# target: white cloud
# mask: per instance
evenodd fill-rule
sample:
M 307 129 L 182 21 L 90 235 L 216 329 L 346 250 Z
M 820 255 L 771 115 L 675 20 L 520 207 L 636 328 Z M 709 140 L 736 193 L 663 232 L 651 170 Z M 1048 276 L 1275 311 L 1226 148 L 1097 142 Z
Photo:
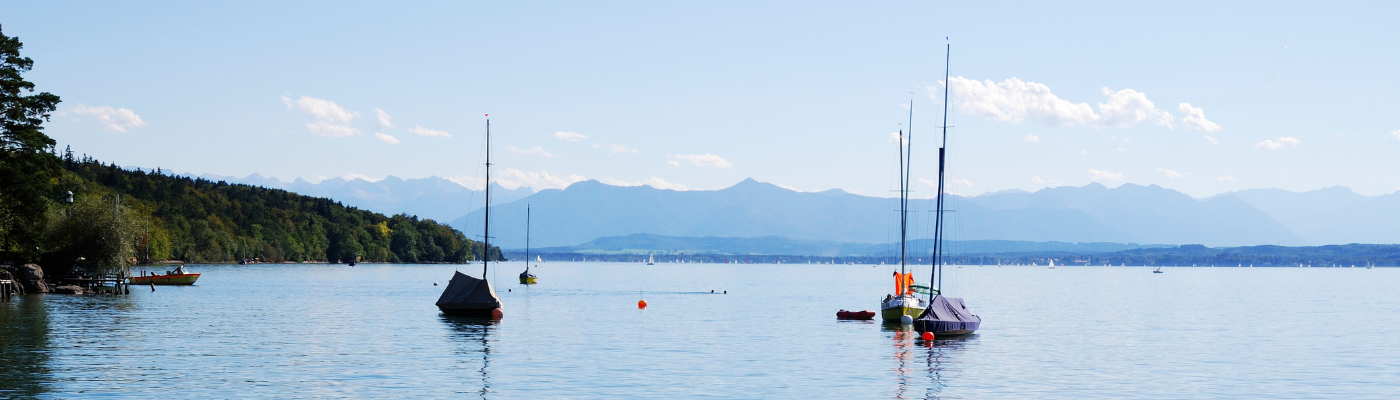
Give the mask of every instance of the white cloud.
M 353 119 L 359 117 L 359 112 L 349 111 L 332 101 L 310 97 L 304 95 L 295 101 L 284 95 L 279 97 L 288 108 L 296 109 L 309 116 L 315 118 L 316 122 L 306 125 L 307 129 L 314 135 L 330 137 L 341 137 L 359 135 L 360 131 L 347 124 Z
M 668 159 L 683 161 L 687 161 L 698 167 L 731 168 L 733 164 L 716 155 L 710 154 L 703 155 L 669 155 Z
M 528 155 L 537 155 L 548 158 L 554 157 L 553 154 L 545 150 L 540 146 L 535 147 L 527 149 L 520 149 L 516 147 L 512 145 L 508 146 L 508 150 L 514 153 Z
M 674 166 L 680 166 L 680 164 L 678 161 L 672 160 L 668 160 L 665 162 L 669 165 Z
M 1030 180 L 1036 183 L 1041 184 L 1045 183 L 1045 182 L 1041 177 L 1037 176 L 1033 176 Z
M 1214 132 L 1224 129 L 1217 124 L 1208 120 L 1204 116 L 1204 112 L 1202 108 L 1193 107 L 1188 103 L 1179 103 L 1179 110 L 1188 114 L 1182 118 L 1182 122 L 1187 128 L 1197 130 L 1208 132 Z
M 1203 137 L 1211 142 L 1214 145 L 1219 145 L 1219 144 L 1218 140 L 1208 135 L 1207 135 Z
M 326 121 L 343 123 L 347 123 L 354 118 L 359 117 L 359 112 L 348 111 L 339 105 L 332 101 L 322 99 L 318 99 L 303 95 L 293 103 L 285 94 L 281 99 L 290 108 L 295 108 L 308 115 L 310 115 L 321 121 Z
M 1387 137 L 1393 137 L 1397 139 L 1398 140 L 1400 140 L 1400 129 L 1396 131 L 1390 132 L 1390 133 L 1385 136 Z
M 902 137 L 900 132 L 890 132 L 887 142 L 892 143 L 898 143 L 906 145 L 908 144 L 907 139 Z
M 349 173 L 342 177 L 348 181 L 354 180 L 358 179 L 370 182 L 376 182 L 384 179 L 382 178 L 376 179 L 368 176 L 354 173 Z
M 612 153 L 638 153 L 638 150 L 634 149 L 630 149 L 624 146 L 616 144 L 611 144 L 610 147 Z
M 435 137 L 453 137 L 450 133 L 443 131 L 424 128 L 418 125 L 415 125 L 414 128 L 409 129 L 409 132 L 420 136 Z
M 1124 174 L 1111 172 L 1092 169 L 1088 169 L 1088 170 L 1092 177 L 1096 180 L 1104 179 L 1109 180 L 1121 180 Z
M 391 122 L 391 116 L 386 112 L 379 108 L 375 108 L 375 112 L 377 116 L 378 120 L 379 128 L 390 129 L 397 127 Z
M 582 139 L 587 138 L 587 136 L 575 132 L 569 131 L 557 131 L 554 135 L 556 138 L 573 142 L 577 142 Z
M 1222 176 L 1217 178 L 1218 181 L 1234 181 L 1235 179 L 1234 177 L 1230 175 L 1225 175 L 1227 176 Z
M 1299 140 L 1292 137 L 1281 137 L 1275 141 L 1276 140 L 1265 140 L 1255 145 L 1256 148 L 1272 150 L 1278 150 L 1287 147 L 1296 147 L 1300 144 Z
M 327 121 L 318 121 L 311 124 L 306 124 L 307 129 L 314 135 L 330 137 L 343 137 L 357 135 L 362 133 L 354 128 L 347 125 L 339 124 Z
M 1082 155 L 1086 155 L 1090 153 L 1087 150 L 1083 149 L 1081 149 L 1080 154 Z
M 554 188 L 561 189 L 580 181 L 587 180 L 584 177 L 576 174 L 570 174 L 566 176 L 561 176 L 553 175 L 543 171 L 537 172 L 526 172 L 511 168 L 507 168 L 501 173 L 500 178 L 495 181 L 504 187 L 513 189 L 522 186 L 529 187 L 537 191 L 543 189 Z
M 962 186 L 969 187 L 974 186 L 973 183 L 968 180 L 964 179 L 949 179 L 949 184 L 955 186 Z
M 1176 171 L 1164 168 L 1158 168 L 1156 171 L 1164 173 L 1168 178 L 1181 178 L 1185 175 Z
M 96 116 L 104 126 L 104 129 L 112 132 L 123 133 L 128 131 L 128 128 L 141 127 L 147 124 L 136 114 L 132 110 L 124 108 L 114 108 L 110 106 L 103 106 L 93 107 L 80 104 L 71 110 L 76 114 Z
M 959 110 L 980 117 L 1001 121 L 1020 122 L 1028 119 L 1053 126 L 1066 127 L 1071 126 L 1110 127 L 1127 128 L 1145 120 L 1150 120 L 1160 125 L 1173 127 L 1174 118 L 1168 112 L 1158 109 L 1143 93 L 1130 89 L 1125 89 L 1115 92 L 1103 87 L 1103 92 L 1108 98 L 1106 103 L 1098 103 L 1098 113 L 1088 103 L 1075 103 L 1059 98 L 1044 84 L 1022 81 L 1017 78 L 1010 78 L 998 84 L 988 79 L 984 82 L 959 77 L 950 78 L 951 88 L 962 102 Z M 936 97 L 933 92 L 941 90 L 929 86 L 930 95 Z
M 608 185 L 619 186 L 650 186 L 657 189 L 681 191 L 685 191 L 689 190 L 686 186 L 676 183 L 668 182 L 661 178 L 654 176 L 639 182 L 630 182 L 611 178 L 610 177 L 599 181 Z
M 381 133 L 375 133 L 376 138 L 386 143 L 391 144 L 398 144 L 402 142 L 395 137 L 387 134 Z
M 1040 137 L 1032 133 L 1033 134 L 1028 134 L 1024 137 L 1024 141 L 1032 143 L 1036 143 L 1040 142 Z

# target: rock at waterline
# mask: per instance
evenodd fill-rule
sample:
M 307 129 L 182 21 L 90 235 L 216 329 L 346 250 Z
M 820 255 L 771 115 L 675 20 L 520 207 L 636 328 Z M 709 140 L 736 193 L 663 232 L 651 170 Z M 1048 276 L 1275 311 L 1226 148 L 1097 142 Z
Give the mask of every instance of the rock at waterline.
M 58 294 L 84 294 L 84 290 L 80 287 L 75 285 L 62 285 L 54 288 L 53 293 Z
M 30 263 L 32 264 L 25 264 L 16 270 L 16 281 L 23 287 L 25 291 L 32 293 L 45 293 L 49 292 L 48 288 L 43 281 L 43 271 L 39 265 Z

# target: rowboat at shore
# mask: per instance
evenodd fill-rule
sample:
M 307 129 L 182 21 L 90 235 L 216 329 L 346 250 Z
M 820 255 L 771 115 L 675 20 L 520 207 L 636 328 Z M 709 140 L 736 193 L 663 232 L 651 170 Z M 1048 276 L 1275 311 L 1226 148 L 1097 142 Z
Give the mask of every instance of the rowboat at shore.
M 134 285 L 193 285 L 201 274 L 197 273 L 190 273 L 184 269 L 184 265 L 180 265 L 174 271 L 168 271 L 164 274 L 153 274 L 129 278 L 129 284 Z

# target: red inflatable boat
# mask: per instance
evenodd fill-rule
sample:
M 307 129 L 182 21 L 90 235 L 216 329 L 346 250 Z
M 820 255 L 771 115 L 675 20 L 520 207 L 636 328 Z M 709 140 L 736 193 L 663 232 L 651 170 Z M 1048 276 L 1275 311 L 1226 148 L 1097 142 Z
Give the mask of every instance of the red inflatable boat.
M 836 317 L 840 320 L 872 320 L 876 314 L 874 311 L 867 310 L 855 311 L 839 310 Z

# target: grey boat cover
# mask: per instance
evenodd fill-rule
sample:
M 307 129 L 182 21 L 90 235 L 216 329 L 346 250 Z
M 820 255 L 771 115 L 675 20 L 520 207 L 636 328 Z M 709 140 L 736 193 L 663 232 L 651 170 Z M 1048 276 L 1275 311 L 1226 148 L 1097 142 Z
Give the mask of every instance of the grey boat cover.
M 931 303 L 919 317 L 914 320 L 914 329 L 919 332 L 932 332 L 936 334 L 947 332 L 970 333 L 978 328 L 980 324 L 980 317 L 972 314 L 965 306 L 961 298 L 948 298 L 938 294 L 932 299 Z
M 436 304 L 442 311 L 469 310 L 492 310 L 501 306 L 500 300 L 487 280 L 474 278 L 458 271 L 454 275 L 440 297 Z

